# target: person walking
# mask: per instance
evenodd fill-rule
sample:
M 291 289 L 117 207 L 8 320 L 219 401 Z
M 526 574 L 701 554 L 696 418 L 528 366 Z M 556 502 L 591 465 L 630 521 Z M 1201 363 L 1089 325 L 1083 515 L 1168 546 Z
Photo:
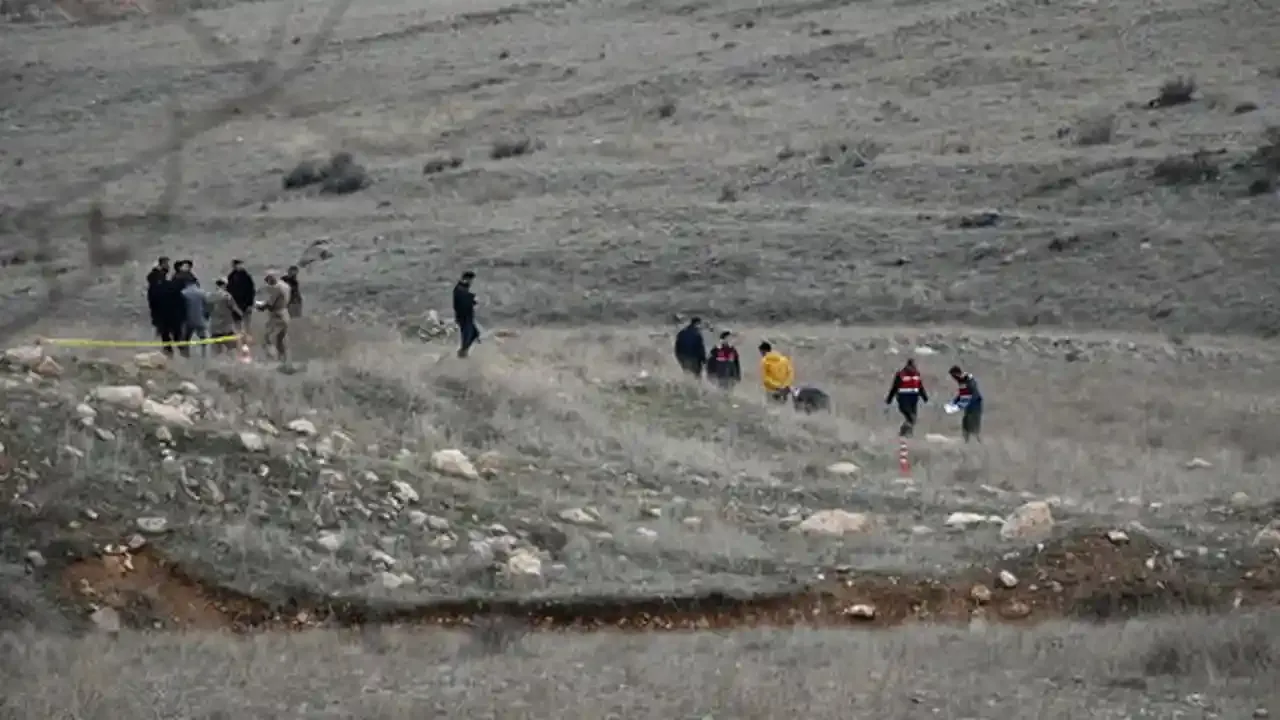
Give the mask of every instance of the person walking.
M 457 353 L 458 358 L 467 358 L 472 345 L 479 341 L 480 334 L 475 321 L 475 310 L 477 302 L 475 295 L 471 288 L 476 273 L 468 270 L 464 272 L 453 290 L 453 306 L 455 319 L 460 332 L 460 347 Z
M 149 271 L 146 277 L 147 289 L 147 301 L 150 319 L 157 336 L 163 341 L 172 340 L 165 337 L 167 329 L 165 326 L 163 305 L 164 301 L 164 293 L 170 273 L 170 259 L 166 256 L 161 256 L 154 267 Z
M 913 359 L 907 359 L 902 369 L 894 374 L 891 386 L 885 401 L 886 408 L 896 400 L 899 411 L 904 420 L 899 429 L 899 437 L 911 437 L 918 418 L 919 402 L 928 402 L 928 397 L 922 378 Z
M 288 313 L 291 318 L 299 318 L 302 314 L 302 297 L 299 287 L 299 266 L 293 265 L 287 269 L 285 274 L 281 279 L 289 288 L 290 293 L 289 300 Z
M 779 352 L 775 351 L 769 342 L 763 341 L 758 347 L 761 357 L 760 370 L 762 383 L 767 396 L 772 401 L 782 403 L 790 401 L 792 393 L 791 387 L 795 379 L 795 375 L 792 361 L 786 356 Z
M 962 412 L 961 425 L 962 435 L 965 442 L 969 442 L 971 438 L 981 443 L 981 425 L 984 400 L 977 381 L 973 374 L 964 371 L 958 366 L 952 366 L 949 370 L 949 375 L 958 383 L 958 390 L 952 404 L 960 408 Z
M 216 339 L 233 338 L 235 340 L 226 340 L 212 344 L 213 354 L 218 355 L 233 351 L 238 342 L 241 324 L 241 313 L 238 305 L 227 289 L 227 282 L 220 278 L 215 281 L 215 289 L 209 296 L 209 329 L 211 337 Z
M 695 377 L 701 377 L 706 362 L 707 356 L 705 345 L 701 330 L 701 318 L 694 316 L 688 324 L 677 333 L 674 344 L 674 354 L 679 365 L 687 373 Z
M 226 278 L 227 289 L 235 301 L 241 313 L 243 332 L 250 332 L 251 318 L 254 309 L 257 292 L 253 278 L 244 267 L 243 261 L 235 258 L 232 262 L 232 268 Z
M 288 361 L 287 342 L 287 334 L 289 326 L 289 286 L 278 279 L 274 272 L 268 272 L 264 278 L 264 299 L 255 306 L 265 313 L 264 342 L 269 352 L 274 352 L 276 358 L 282 365 Z
M 197 340 L 208 340 L 210 336 L 209 327 L 210 302 L 207 295 L 193 275 L 185 274 L 182 281 L 184 286 L 181 292 L 184 303 L 184 321 L 183 342 L 190 343 Z M 199 354 L 203 357 L 208 357 L 208 344 L 198 344 Z M 189 353 L 191 345 L 186 345 L 183 349 Z
M 741 368 L 739 352 L 732 343 L 732 334 L 728 331 L 722 331 L 719 337 L 719 343 L 710 353 L 707 360 L 706 371 L 706 376 L 723 389 L 729 390 L 736 386 L 741 380 Z

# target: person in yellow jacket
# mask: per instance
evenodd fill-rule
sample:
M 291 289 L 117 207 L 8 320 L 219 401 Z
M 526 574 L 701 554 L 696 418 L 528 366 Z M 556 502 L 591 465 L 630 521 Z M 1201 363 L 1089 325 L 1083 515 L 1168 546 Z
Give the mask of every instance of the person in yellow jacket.
M 792 361 L 784 355 L 774 350 L 769 342 L 764 341 L 758 347 L 762 357 L 760 367 L 762 383 L 765 391 L 769 398 L 776 402 L 786 402 L 791 399 L 792 387 L 795 377 Z

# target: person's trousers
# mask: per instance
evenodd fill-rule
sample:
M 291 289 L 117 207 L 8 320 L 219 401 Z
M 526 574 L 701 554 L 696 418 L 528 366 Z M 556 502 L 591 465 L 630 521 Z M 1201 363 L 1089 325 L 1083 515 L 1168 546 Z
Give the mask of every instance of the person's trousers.
M 183 337 L 183 341 L 188 343 L 194 340 L 206 340 L 210 337 L 208 325 L 186 325 Z M 208 353 L 208 345 L 206 344 L 184 346 L 184 350 L 189 351 L 194 348 L 202 357 L 207 357 Z
M 288 328 L 287 324 L 281 323 L 277 324 L 275 320 L 269 319 L 264 331 L 264 341 L 267 347 L 274 351 L 277 360 L 283 363 L 287 361 L 287 345 L 286 341 Z
M 961 422 L 962 435 L 965 442 L 969 441 L 971 437 L 980 440 L 982 413 L 982 408 L 980 405 L 976 407 L 970 406 L 963 411 Z
M 174 353 L 174 346 L 171 344 L 182 341 L 182 327 L 169 324 L 163 324 L 156 327 L 157 333 L 162 343 L 164 343 L 162 350 L 167 355 L 172 357 Z
M 479 338 L 480 334 L 474 320 L 457 320 L 460 332 L 460 347 L 458 351 L 458 357 L 464 358 L 468 356 L 469 351 Z
M 769 400 L 776 403 L 787 403 L 791 401 L 792 395 L 791 387 L 787 387 L 774 390 L 767 390 L 766 392 Z
M 211 339 L 222 339 L 222 342 L 211 343 L 210 347 L 213 355 L 221 355 L 233 351 L 239 347 L 239 340 L 235 327 L 219 327 L 210 329 L 210 335 Z M 228 340 L 225 338 L 236 338 L 233 340 Z
M 679 364 L 684 372 L 695 377 L 701 377 L 704 365 L 704 361 L 694 358 L 677 358 Z
M 912 397 L 908 399 L 899 399 L 898 404 L 898 409 L 904 420 L 899 429 L 899 437 L 911 437 L 918 417 L 918 398 Z
M 241 325 L 242 331 L 246 334 L 250 333 L 251 325 L 251 318 L 254 309 L 252 305 L 240 308 L 241 314 Z

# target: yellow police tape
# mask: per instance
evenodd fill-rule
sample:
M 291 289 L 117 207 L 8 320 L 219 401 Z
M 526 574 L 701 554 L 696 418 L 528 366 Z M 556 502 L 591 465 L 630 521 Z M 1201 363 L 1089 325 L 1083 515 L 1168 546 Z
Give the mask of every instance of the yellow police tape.
M 163 347 L 167 346 L 172 347 L 194 346 L 238 342 L 240 335 L 227 335 L 213 338 L 195 340 L 166 342 L 158 340 L 152 341 L 124 341 L 68 338 L 40 338 L 37 343 L 66 346 L 89 347 Z

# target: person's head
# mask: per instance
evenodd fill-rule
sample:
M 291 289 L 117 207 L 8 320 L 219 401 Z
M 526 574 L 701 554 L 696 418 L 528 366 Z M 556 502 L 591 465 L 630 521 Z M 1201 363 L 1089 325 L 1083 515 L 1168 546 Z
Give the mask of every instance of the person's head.
M 773 349 L 771 345 L 768 341 L 764 341 L 759 344 L 758 349 L 762 356 L 772 352 Z
M 233 271 L 240 271 L 244 269 L 244 264 L 243 260 L 239 259 L 233 259 L 231 264 Z
M 951 377 L 958 380 L 962 378 L 965 375 L 959 365 L 954 365 L 949 368 L 948 372 Z
M 274 286 L 277 282 L 277 273 L 274 271 L 268 271 L 264 277 L 264 282 L 270 286 Z
M 475 277 L 475 273 L 472 271 L 465 271 L 461 276 L 460 283 L 464 286 L 470 286 Z
M 292 265 L 287 268 L 286 275 L 290 277 L 298 276 L 299 268 L 297 265 Z
M 192 272 L 193 266 L 193 261 L 189 260 L 180 260 L 174 265 L 175 271 L 182 273 L 188 273 Z
M 171 261 L 168 256 L 160 256 L 157 260 L 157 267 L 165 271 L 169 271 Z
M 215 280 L 215 287 L 220 290 L 226 290 L 226 281 L 220 278 Z
M 908 358 L 905 363 L 905 368 L 911 370 L 915 370 L 916 366 L 915 362 L 913 358 Z
M 732 336 L 731 332 L 726 330 L 720 333 L 719 338 L 721 345 L 726 346 L 731 345 L 732 341 Z
M 699 316 L 695 316 L 690 319 L 689 324 L 690 327 L 697 328 L 701 327 L 702 320 Z

